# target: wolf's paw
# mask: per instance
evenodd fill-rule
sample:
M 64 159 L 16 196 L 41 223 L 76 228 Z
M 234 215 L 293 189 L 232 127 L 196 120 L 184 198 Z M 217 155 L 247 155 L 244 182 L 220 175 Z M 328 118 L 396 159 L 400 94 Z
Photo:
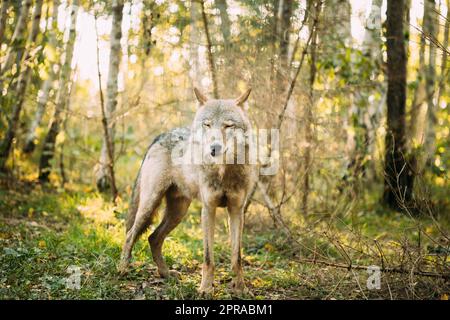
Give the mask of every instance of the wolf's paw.
M 117 269 L 117 270 L 120 276 L 121 275 L 125 275 L 128 271 L 128 267 L 129 263 L 125 261 L 121 261 L 118 266 Z
M 199 295 L 204 298 L 212 298 L 212 297 L 214 293 L 214 287 L 212 285 L 208 286 L 203 286 L 203 285 L 197 290 Z
M 246 295 L 250 293 L 245 284 L 243 280 L 232 280 L 230 287 L 231 290 L 233 295 L 239 297 Z
M 163 269 L 159 269 L 158 272 L 161 277 L 167 279 L 171 278 L 178 280 L 182 279 L 181 278 L 181 274 L 179 271 L 175 270 Z

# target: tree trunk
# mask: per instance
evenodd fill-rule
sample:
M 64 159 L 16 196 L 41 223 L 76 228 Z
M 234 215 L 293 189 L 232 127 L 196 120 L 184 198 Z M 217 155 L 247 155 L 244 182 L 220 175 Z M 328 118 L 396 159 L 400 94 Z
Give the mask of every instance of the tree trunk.
M 281 103 L 283 94 L 285 91 L 289 81 L 290 70 L 288 53 L 289 54 L 290 35 L 291 25 L 291 19 L 293 12 L 293 0 L 279 0 L 278 3 L 279 7 L 277 13 L 276 39 L 278 43 L 278 63 L 276 82 L 276 101 Z
M 0 170 L 4 170 L 10 153 L 13 140 L 15 138 L 21 112 L 25 98 L 26 89 L 29 81 L 31 68 L 27 60 L 30 60 L 30 52 L 36 41 L 37 36 L 39 32 L 39 27 L 43 2 L 43 0 L 37 0 L 33 13 L 32 27 L 27 41 L 28 45 L 21 63 L 22 65 L 23 63 L 25 70 L 21 70 L 14 95 L 18 98 L 14 99 L 14 104 L 12 108 L 12 114 L 9 120 L 7 130 L 4 138 L 0 146 Z
M 212 48 L 212 44 L 209 31 L 208 22 L 205 10 L 204 1 L 205 0 L 200 0 L 201 8 L 202 20 L 206 38 L 207 42 L 208 61 L 211 75 L 213 87 L 213 95 L 215 99 L 219 99 L 219 94 L 217 78 L 216 70 L 213 57 Z
M 434 100 L 436 89 L 436 60 L 437 46 L 431 41 L 429 41 L 428 62 L 425 75 L 427 108 L 427 130 L 425 138 L 426 163 L 429 165 L 433 162 L 436 148 L 435 141 L 435 127 L 437 123 L 436 106 Z M 429 22 L 429 31 L 428 36 L 432 39 L 436 39 L 439 32 L 439 22 L 436 10 L 435 0 L 425 0 L 425 5 L 429 7 L 428 11 L 430 15 Z
M 71 66 L 76 36 L 76 24 L 79 5 L 79 0 L 73 0 L 71 11 L 71 20 L 70 25 L 69 38 L 65 46 L 65 54 L 59 79 L 59 86 L 56 99 L 54 115 L 51 121 L 50 128 L 45 138 L 42 152 L 40 157 L 39 170 L 39 180 L 41 183 L 45 183 L 49 181 L 49 177 L 51 170 L 51 166 L 50 161 L 54 158 L 56 138 L 59 132 L 62 118 L 62 113 L 65 107 L 66 101 L 66 97 L 69 91 L 69 87 L 71 75 Z
M 375 133 L 378 127 L 378 122 L 380 117 L 378 107 L 379 101 L 373 101 L 372 105 L 368 101 L 374 89 L 364 86 L 355 92 L 354 98 L 354 102 L 349 114 L 349 124 L 353 129 L 353 134 L 349 135 L 348 140 L 350 160 L 348 168 L 355 179 L 368 176 L 374 176 L 375 169 L 369 164 L 369 156 L 374 153 Z M 376 79 L 379 73 L 381 62 L 380 58 L 381 56 L 381 12 L 382 0 L 373 0 L 369 15 L 366 21 L 366 27 L 361 48 L 362 53 L 368 60 L 373 62 L 371 73 L 367 75 L 361 72 L 358 76 L 362 82 L 370 82 L 370 79 Z M 372 167 L 371 174 L 367 172 L 369 167 Z
M 229 94 L 236 91 L 236 87 L 240 76 L 236 76 L 236 67 L 234 59 L 236 52 L 232 47 L 231 38 L 231 22 L 227 11 L 228 7 L 226 0 L 215 0 L 214 3 L 219 12 L 221 21 L 220 26 L 220 30 L 222 35 L 223 41 L 223 50 L 218 50 L 217 54 L 219 57 L 219 59 L 223 59 L 224 63 L 219 67 L 220 73 L 227 76 L 227 81 L 221 81 L 222 94 L 226 93 Z
M 221 30 L 224 42 L 225 50 L 226 51 L 229 49 L 230 45 L 230 37 L 231 33 L 230 31 L 231 27 L 231 23 L 227 12 L 227 4 L 226 0 L 215 0 L 215 5 L 218 9 L 220 14 L 221 22 Z
M 10 5 L 10 0 L 3 0 L 2 3 L 0 11 L 0 47 L 3 42 L 3 39 L 6 25 L 7 15 L 7 11 Z
M 280 57 L 281 67 L 282 71 L 287 73 L 287 71 L 290 66 L 288 66 L 288 57 L 290 38 L 291 23 L 291 19 L 293 12 L 293 0 L 280 0 L 281 2 L 280 6 L 281 10 L 280 14 L 281 14 L 279 33 L 278 35 L 280 44 Z
M 448 60 L 448 54 L 446 50 L 443 50 L 442 55 L 440 73 L 440 78 L 436 102 L 436 104 L 439 109 L 442 96 L 444 93 L 446 84 L 450 83 L 450 79 L 447 74 L 447 79 L 445 79 Z M 445 21 L 444 30 L 444 34 L 443 45 L 444 49 L 449 47 L 449 42 L 450 8 L 450 0 L 447 0 L 446 3 L 447 9 L 447 13 Z
M 114 160 L 114 141 L 115 127 L 112 123 L 112 118 L 116 110 L 117 105 L 118 87 L 118 78 L 121 54 L 121 45 L 120 43 L 122 35 L 123 4 L 123 0 L 115 0 L 113 3 L 113 13 L 112 26 L 110 40 L 110 47 L 109 68 L 107 81 L 106 104 L 105 113 L 106 119 L 109 125 L 108 130 L 108 137 L 110 141 L 105 137 L 104 138 L 101 153 L 99 166 L 96 171 L 96 184 L 99 191 L 103 192 L 111 188 L 111 179 L 108 168 Z M 112 159 L 109 158 L 108 145 L 109 144 L 111 149 L 110 151 Z
M 0 71 L 0 75 L 2 75 L 12 67 L 15 61 L 21 61 L 24 49 L 25 48 L 26 32 L 27 23 L 32 1 L 30 0 L 23 0 L 20 15 L 17 22 L 11 41 L 6 54 L 5 61 Z
M 200 29 L 198 26 L 201 20 L 198 18 L 201 17 L 200 7 L 193 1 L 191 1 L 190 16 L 190 71 L 189 73 L 193 86 L 199 86 L 201 78 L 202 71 L 201 70 L 201 65 L 199 59 L 199 45 L 201 41 L 201 35 L 199 31 Z
M 278 43 L 277 38 L 278 30 L 278 26 L 279 20 L 278 22 L 279 2 L 281 0 L 274 0 L 272 3 L 271 32 L 270 36 L 271 52 L 272 57 L 270 62 L 271 64 L 270 76 L 271 92 L 270 108 L 273 108 L 275 103 L 276 105 L 279 101 L 276 95 L 278 91 L 276 80 L 278 79 L 277 70 L 278 66 L 277 65 Z
M 29 128 L 25 141 L 23 149 L 23 153 L 31 153 L 35 150 L 36 131 L 40 124 L 42 120 L 49 98 L 52 87 L 56 76 L 55 69 L 55 65 L 59 64 L 57 60 L 49 59 L 49 70 L 47 78 L 41 86 L 37 100 L 36 112 Z M 52 30 L 50 31 L 49 42 L 49 47 L 57 50 L 57 27 L 58 9 L 60 1 L 58 0 L 54 0 L 53 4 L 52 13 Z
M 155 4 L 152 2 L 144 2 L 143 5 L 142 15 L 141 19 L 142 23 L 142 37 L 141 44 L 143 52 L 143 55 L 141 59 L 141 63 L 140 67 L 142 72 L 140 85 L 139 87 L 138 94 L 140 95 L 144 86 L 146 83 L 148 78 L 148 74 L 146 65 L 150 57 L 151 49 L 154 45 L 154 41 L 152 34 L 152 30 L 155 25 L 155 19 L 157 19 L 154 14 L 154 10 Z
M 408 131 L 409 135 L 409 150 L 410 148 L 412 170 L 419 173 L 421 165 L 420 166 L 422 156 L 421 154 L 423 147 L 424 141 L 427 108 L 426 101 L 426 84 L 425 80 L 426 68 L 425 54 L 426 42 L 426 34 L 430 32 L 430 13 L 429 11 L 430 7 L 425 0 L 422 23 L 422 31 L 419 48 L 419 66 L 417 72 L 418 83 L 414 93 L 410 114 L 410 119 Z
M 307 215 L 309 210 L 308 206 L 310 189 L 310 180 L 313 156 L 312 153 L 312 145 L 314 142 L 314 117 L 313 115 L 315 103 L 315 95 L 314 86 L 317 70 L 316 64 L 317 54 L 317 43 L 318 37 L 317 26 L 313 20 L 319 17 L 322 5 L 320 1 L 315 1 L 315 5 L 311 6 L 313 13 L 310 17 L 309 27 L 312 34 L 312 38 L 310 46 L 310 61 L 308 102 L 305 107 L 305 140 L 304 163 L 303 167 L 304 169 L 302 207 L 303 214 Z
M 408 204 L 412 197 L 411 171 L 407 162 L 406 155 L 405 116 L 406 84 L 406 69 L 407 61 L 404 43 L 404 30 L 403 22 L 405 6 L 404 0 L 388 0 L 387 5 L 386 39 L 387 43 L 387 66 L 388 82 L 387 105 L 387 129 L 385 143 L 385 181 L 383 199 L 385 204 L 396 210 L 404 209 Z
M 415 91 L 411 109 L 409 132 L 410 161 L 412 169 L 415 173 L 420 173 L 423 169 L 425 164 L 432 159 L 435 151 L 434 133 L 434 128 L 436 120 L 436 105 L 434 102 L 436 87 L 436 46 L 428 40 L 429 50 L 428 60 L 425 55 L 427 42 L 426 37 L 435 38 L 438 33 L 436 29 L 437 22 L 437 18 L 434 1 L 430 0 L 426 0 L 424 4 L 424 9 L 422 25 L 422 33 L 420 43 L 419 54 L 418 84 Z M 443 66 L 445 69 L 445 62 Z
M 445 84 L 446 84 L 450 83 L 450 79 L 449 78 L 445 79 L 445 72 L 447 69 L 447 63 L 448 55 L 447 51 L 443 50 L 442 53 L 441 66 L 439 86 L 436 102 L 436 106 L 440 107 L 442 95 L 444 94 L 445 90 Z M 447 15 L 445 19 L 444 32 L 444 40 L 442 44 L 443 48 L 448 48 L 449 33 L 450 21 L 450 0 L 447 0 Z

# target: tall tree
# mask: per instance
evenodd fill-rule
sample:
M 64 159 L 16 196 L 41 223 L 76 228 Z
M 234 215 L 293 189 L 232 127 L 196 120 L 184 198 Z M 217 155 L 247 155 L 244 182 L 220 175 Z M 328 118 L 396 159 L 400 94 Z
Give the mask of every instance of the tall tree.
M 428 62 L 425 75 L 426 89 L 427 113 L 427 131 L 425 139 L 425 148 L 427 156 L 427 162 L 429 163 L 434 159 L 435 149 L 435 127 L 437 123 L 436 107 L 435 100 L 437 84 L 436 77 L 436 64 L 437 46 L 433 43 L 439 33 L 439 25 L 438 12 L 436 8 L 435 0 L 425 0 L 425 6 L 428 7 L 429 17 L 429 32 L 427 36 L 429 39 Z
M 425 82 L 426 64 L 425 54 L 426 44 L 426 34 L 429 33 L 430 21 L 430 17 L 429 6 L 425 0 L 422 23 L 422 30 L 419 47 L 419 64 L 417 72 L 417 86 L 415 90 L 411 107 L 409 129 L 409 136 L 411 148 L 416 152 L 418 148 L 422 146 L 423 142 L 423 138 L 425 131 L 423 124 L 427 123 L 424 119 L 426 112 L 426 86 Z
M 219 11 L 220 21 L 220 31 L 223 40 L 217 50 L 215 50 L 215 56 L 218 62 L 223 59 L 224 63 L 218 65 L 217 71 L 219 75 L 227 75 L 227 81 L 220 81 L 222 93 L 228 95 L 235 91 L 239 77 L 231 76 L 229 75 L 234 75 L 236 71 L 236 62 L 235 58 L 239 48 L 233 48 L 231 41 L 231 21 L 228 12 L 228 5 L 226 0 L 214 0 L 215 8 Z M 214 38 L 214 33 L 211 34 Z
M 109 166 L 111 166 L 114 159 L 114 125 L 112 122 L 112 118 L 117 108 L 118 84 L 118 78 L 121 55 L 121 45 L 120 43 L 122 35 L 123 4 L 123 0 L 113 0 L 112 10 L 113 14 L 110 41 L 110 45 L 109 66 L 107 82 L 107 92 L 105 114 L 108 125 L 108 137 L 104 137 L 101 153 L 99 166 L 96 171 L 96 184 L 99 191 L 105 191 L 112 186 L 111 181 Z M 111 150 L 107 151 L 109 147 Z
M 190 48 L 190 57 L 189 61 L 190 65 L 190 70 L 189 74 L 194 86 L 198 86 L 201 79 L 201 65 L 199 55 L 199 45 L 201 41 L 201 36 L 200 31 L 199 24 L 201 20 L 200 17 L 201 15 L 200 8 L 195 1 L 191 1 L 190 12 Z
M 219 98 L 219 90 L 218 85 L 217 76 L 212 49 L 212 43 L 210 34 L 209 29 L 208 21 L 206 13 L 205 8 L 204 0 L 200 0 L 201 10 L 201 14 L 202 18 L 203 26 L 205 33 L 207 44 L 208 63 L 209 65 L 211 76 L 213 88 L 213 95 L 215 99 Z
M 310 0 L 312 5 L 309 5 L 312 11 L 309 17 L 308 25 L 310 30 L 309 31 L 311 35 L 311 42 L 309 50 L 309 56 L 310 60 L 309 62 L 308 91 L 308 101 L 305 105 L 304 113 L 305 123 L 304 128 L 306 145 L 304 151 L 304 160 L 303 169 L 304 167 L 302 204 L 301 204 L 303 213 L 307 216 L 309 208 L 309 199 L 311 180 L 311 172 L 313 156 L 312 153 L 313 149 L 312 147 L 314 136 L 314 118 L 313 114 L 316 100 L 314 86 L 317 74 L 317 57 L 318 37 L 318 33 L 316 21 L 319 17 L 322 10 L 322 2 L 319 0 Z
M 25 46 L 26 40 L 26 30 L 30 8 L 31 8 L 32 2 L 31 0 L 23 0 L 21 7 L 20 15 L 16 24 L 11 40 L 10 44 L 8 47 L 5 59 L 2 67 L 0 72 L 1 76 L 13 66 L 15 61 L 20 61 L 22 57 Z
M 291 20 L 294 8 L 294 1 L 290 0 L 278 0 L 278 7 L 276 12 L 275 27 L 275 37 L 276 42 L 275 47 L 278 48 L 278 66 L 275 81 L 276 79 L 276 101 L 281 102 L 282 100 L 282 96 L 285 91 L 289 81 L 290 70 L 289 61 L 289 48 L 290 42 Z
M 438 25 L 436 8 L 433 0 L 425 0 L 422 23 L 422 30 L 419 48 L 419 65 L 417 73 L 418 83 L 414 93 L 411 109 L 409 127 L 409 136 L 410 162 L 412 170 L 416 173 L 420 173 L 423 169 L 425 164 L 433 158 L 434 152 L 434 140 L 436 120 L 436 107 L 438 103 L 435 103 L 436 91 L 440 86 L 436 85 L 437 80 L 436 73 L 436 47 L 433 42 L 438 33 Z M 429 48 L 427 58 L 426 53 L 427 43 Z M 442 71 L 446 64 L 443 59 Z M 440 96 L 438 91 L 437 96 Z M 445 59 L 445 52 L 443 57 Z
M 1 5 L 0 12 L 0 45 L 3 41 L 3 38 L 5 30 L 7 17 L 8 9 L 10 6 L 10 0 L 3 0 Z
M 361 63 L 356 69 L 358 81 L 362 82 L 362 86 L 354 91 L 354 98 L 352 107 L 350 111 L 349 123 L 353 129 L 349 135 L 349 141 L 348 145 L 351 146 L 349 167 L 353 170 L 352 174 L 356 177 L 366 175 L 369 168 L 372 168 L 371 176 L 374 176 L 374 166 L 368 160 L 370 155 L 374 153 L 375 135 L 379 120 L 381 111 L 379 107 L 381 101 L 373 98 L 371 103 L 369 97 L 373 94 L 375 90 L 382 92 L 381 100 L 383 100 L 384 83 L 378 83 L 371 79 L 377 79 L 380 72 L 381 60 L 381 12 L 382 0 L 372 0 L 370 11 L 365 24 L 365 31 L 361 49 L 362 58 L 365 63 Z
M 381 50 L 382 46 L 381 35 L 382 30 L 381 17 L 381 11 L 383 0 L 373 0 L 369 16 L 366 22 L 364 37 L 361 50 L 364 56 L 372 62 L 372 68 L 369 73 L 370 79 L 377 79 L 381 72 L 383 64 Z M 366 144 L 361 154 L 365 157 L 369 156 L 373 160 L 363 167 L 366 178 L 375 178 L 376 174 L 375 163 L 374 161 L 376 148 L 376 132 L 381 120 L 386 97 L 386 83 L 384 82 L 375 84 L 375 90 L 381 91 L 381 97 L 368 104 L 367 111 L 364 118 L 365 126 L 362 125 L 359 127 L 367 130 L 360 133 L 360 137 L 366 136 Z M 364 97 L 360 94 L 361 100 L 368 100 L 370 96 Z M 370 93 L 373 94 L 374 87 Z
M 405 0 L 387 0 L 387 7 L 386 35 L 387 49 L 387 69 L 388 81 L 387 104 L 387 129 L 385 141 L 385 173 L 384 192 L 383 197 L 384 203 L 394 209 L 403 209 L 408 204 L 412 197 L 412 190 L 410 182 L 411 171 L 407 162 L 406 155 L 405 116 L 406 86 L 406 71 L 407 59 L 405 51 L 404 38 L 404 20 Z
M 441 99 L 446 87 L 445 84 L 450 83 L 450 75 L 446 74 L 448 61 L 448 50 L 442 50 L 442 55 L 440 73 L 440 78 L 437 95 L 436 104 L 439 108 Z M 446 0 L 447 12 L 444 27 L 444 31 L 443 48 L 449 48 L 449 40 L 450 18 L 450 0 Z
M 51 166 L 50 162 L 54 158 L 56 138 L 60 130 L 60 126 L 62 121 L 62 112 L 64 111 L 67 99 L 72 71 L 71 66 L 76 36 L 76 24 L 79 6 L 79 0 L 73 0 L 71 7 L 69 36 L 64 49 L 65 54 L 61 69 L 58 83 L 59 85 L 56 98 L 54 114 L 50 124 L 50 128 L 45 138 L 39 164 L 39 180 L 41 183 L 45 183 L 49 181 L 49 177 L 51 170 Z
M 141 80 L 138 92 L 140 93 L 146 83 L 148 78 L 148 74 L 146 65 L 150 57 L 152 48 L 155 45 L 156 41 L 152 35 L 153 29 L 159 16 L 159 13 L 154 14 L 155 7 L 156 7 L 154 2 L 144 2 L 143 7 L 141 19 L 142 31 L 142 35 L 140 40 L 141 44 L 142 53 L 141 64 L 142 75 L 141 76 Z
M 31 66 L 30 66 L 31 50 L 35 44 L 37 36 L 39 32 L 39 24 L 40 24 L 43 0 L 37 0 L 33 12 L 32 24 L 27 43 L 27 47 L 24 53 L 21 63 L 25 69 L 21 71 L 14 94 L 17 98 L 13 100 L 14 102 L 12 109 L 12 113 L 8 123 L 8 127 L 4 138 L 0 146 L 0 170 L 4 170 L 8 158 L 10 153 L 13 140 L 15 138 L 21 112 L 25 98 L 25 93 L 29 82 L 30 76 Z
M 230 43 L 231 28 L 231 24 L 227 10 L 228 6 L 226 0 L 214 0 L 215 4 L 219 11 L 221 20 L 221 32 L 223 37 L 225 49 L 229 49 Z
M 56 70 L 59 63 L 56 58 L 56 54 L 53 54 L 48 60 L 49 65 L 47 78 L 44 81 L 38 93 L 36 111 L 27 133 L 23 149 L 24 153 L 30 153 L 34 151 L 35 147 L 36 131 L 42 120 L 50 95 L 53 83 L 57 75 Z M 53 3 L 51 24 L 52 24 L 49 36 L 48 47 L 56 51 L 57 47 L 57 34 L 58 30 L 57 27 L 58 9 L 60 1 L 58 0 L 54 0 Z

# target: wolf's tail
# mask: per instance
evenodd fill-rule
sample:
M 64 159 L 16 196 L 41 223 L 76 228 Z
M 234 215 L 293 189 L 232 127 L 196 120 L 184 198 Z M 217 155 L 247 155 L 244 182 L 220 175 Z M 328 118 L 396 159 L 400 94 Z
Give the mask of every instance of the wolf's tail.
M 139 204 L 140 184 L 140 171 L 139 173 L 134 184 L 130 203 L 127 217 L 126 226 L 126 232 L 128 232 L 132 227 L 134 223 Z

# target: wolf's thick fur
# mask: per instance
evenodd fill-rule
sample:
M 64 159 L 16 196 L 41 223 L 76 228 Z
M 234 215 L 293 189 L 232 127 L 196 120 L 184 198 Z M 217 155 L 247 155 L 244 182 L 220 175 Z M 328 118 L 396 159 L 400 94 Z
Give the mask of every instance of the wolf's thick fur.
M 216 158 L 223 149 L 223 154 L 235 152 L 217 142 L 217 136 L 206 134 L 202 141 L 197 141 L 194 133 L 203 130 L 209 132 L 213 129 L 224 136 L 232 135 L 232 129 L 239 129 L 247 135 L 251 130 L 251 124 L 242 106 L 250 94 L 250 89 L 237 99 L 225 100 L 209 100 L 195 88 L 195 94 L 200 104 L 191 128 L 178 128 L 157 137 L 150 146 L 143 161 L 135 183 L 126 228 L 127 232 L 119 268 L 122 272 L 126 270 L 131 256 L 132 248 L 135 242 L 151 223 L 164 197 L 166 201 L 166 207 L 162 221 L 148 239 L 154 260 L 162 277 L 175 276 L 175 271 L 170 271 L 165 263 L 161 250 L 165 238 L 181 221 L 185 215 L 192 199 L 197 198 L 202 202 L 202 225 L 204 236 L 204 259 L 200 292 L 209 293 L 213 290 L 214 266 L 214 256 L 213 251 L 215 212 L 217 207 L 226 207 L 229 215 L 231 244 L 232 248 L 231 266 L 233 273 L 233 290 L 240 294 L 245 287 L 243 277 L 241 258 L 241 241 L 244 217 L 243 209 L 256 179 L 256 167 L 247 162 L 240 164 L 193 163 L 189 160 L 178 164 L 173 162 L 173 153 L 176 147 L 182 158 L 191 156 L 196 145 L 210 153 L 210 158 Z M 248 140 L 244 141 L 244 148 L 248 156 Z

